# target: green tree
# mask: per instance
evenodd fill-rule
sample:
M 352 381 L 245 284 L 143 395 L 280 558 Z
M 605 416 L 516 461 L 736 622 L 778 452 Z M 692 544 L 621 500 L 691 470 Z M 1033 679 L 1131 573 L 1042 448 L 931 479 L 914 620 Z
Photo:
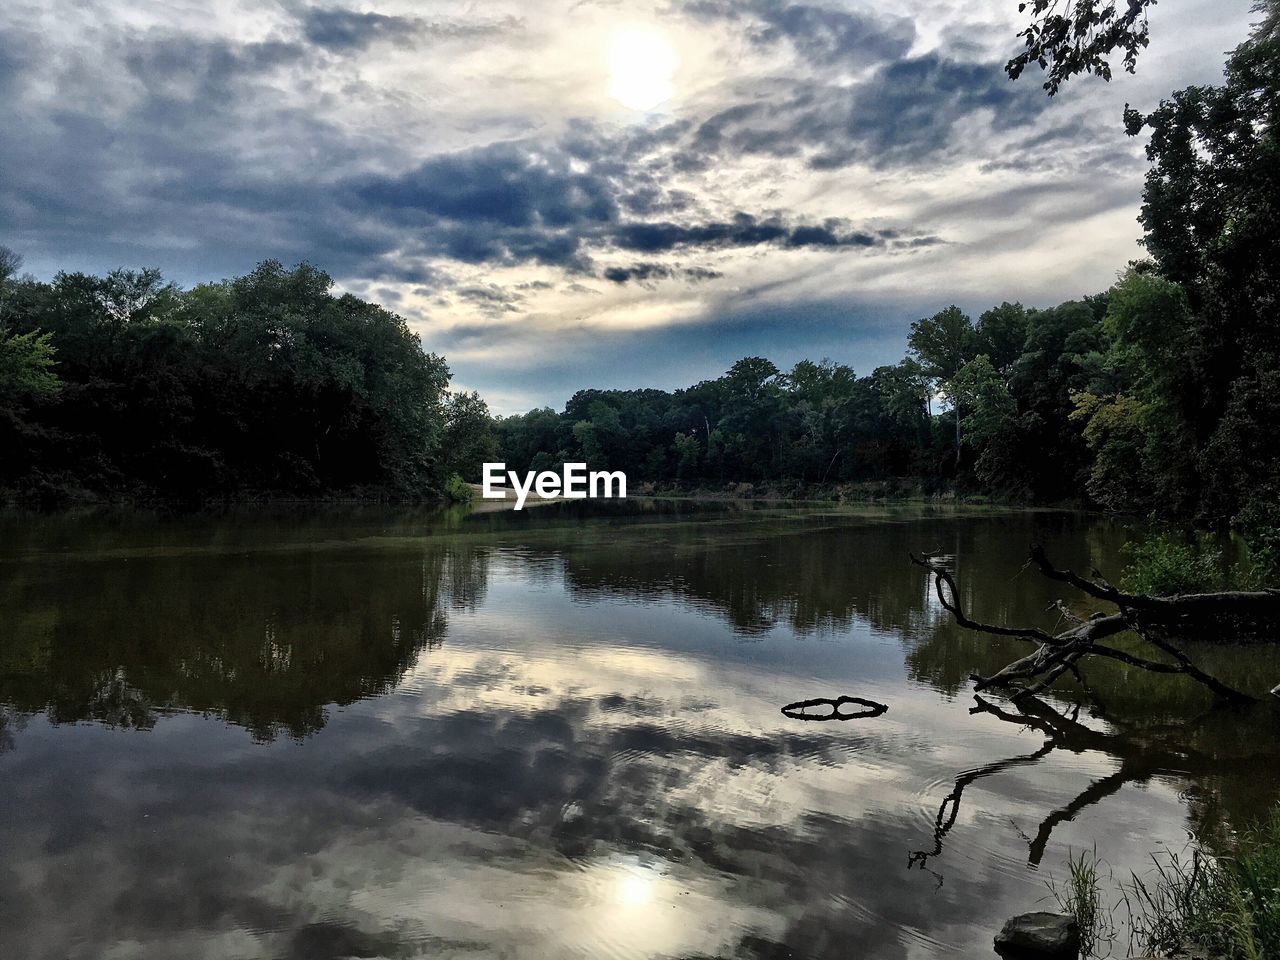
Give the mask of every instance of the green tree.
M 55 351 L 51 341 L 51 334 L 32 331 L 22 334 L 15 334 L 0 324 L 0 397 L 10 403 L 53 394 L 60 384 L 57 375 L 53 372 Z
M 1014 443 L 1014 419 L 1016 415 L 1016 403 L 1004 378 L 986 354 L 980 354 L 964 365 L 952 380 L 950 386 L 957 410 L 962 410 L 964 433 L 978 453 L 973 470 L 988 489 L 1008 491 L 1020 485 L 1015 478 L 1018 472 L 1009 459 Z
M 13 279 L 22 265 L 23 259 L 19 254 L 7 247 L 0 245 L 0 324 L 4 323 Z
M 1200 496 L 1200 482 L 1196 471 L 1198 436 L 1211 414 L 1204 395 L 1206 388 L 1196 359 L 1200 352 L 1199 324 L 1182 286 L 1149 271 L 1130 268 L 1111 291 L 1104 327 L 1112 342 L 1108 350 L 1133 378 L 1125 389 L 1129 396 L 1117 405 L 1087 402 L 1072 416 L 1085 424 L 1085 439 L 1103 463 L 1094 465 L 1090 482 L 1094 489 L 1108 491 L 1102 502 L 1119 510 L 1146 502 L 1163 514 L 1186 515 L 1194 512 Z M 1135 484 L 1126 495 L 1122 490 L 1125 476 Z M 1130 443 L 1137 445 L 1132 452 L 1123 452 L 1119 446 Z M 1103 416 L 1098 426 L 1092 425 L 1092 416 Z M 1146 471 L 1137 468 L 1138 461 L 1148 464 Z
M 1011 372 L 1013 365 L 1023 352 L 1030 323 L 1028 311 L 1021 303 L 1010 303 L 1006 301 L 982 313 L 979 318 L 975 333 L 975 351 L 987 356 L 992 366 L 1006 378 Z
M 1016 411 L 1016 405 L 1005 381 L 986 354 L 981 354 L 966 363 L 951 381 L 951 389 L 957 405 L 965 411 L 963 418 L 964 428 L 971 441 L 980 447 L 988 442 L 1003 430 Z
M 13 336 L 6 336 L 6 356 L 20 355 L 29 374 L 44 348 L 56 349 L 60 390 L 32 408 L 26 425 L 8 444 L 5 485 L 45 490 L 69 487 L 115 495 L 203 498 L 265 493 L 300 495 L 352 490 L 413 497 L 436 494 L 443 484 L 440 444 L 448 370 L 441 358 L 426 353 L 403 319 L 351 295 L 333 296 L 329 276 L 306 264 L 290 269 L 270 260 L 245 277 L 181 291 L 154 271 L 117 270 L 103 277 L 60 272 L 51 283 L 5 281 Z
M 913 322 L 908 339 L 910 352 L 919 361 L 925 375 L 933 380 L 937 389 L 947 392 L 947 386 L 968 360 L 974 356 L 976 345 L 976 334 L 972 319 L 954 304 L 930 317 Z M 956 406 L 954 397 L 949 397 L 954 409 L 955 457 L 957 467 L 960 461 L 962 435 L 961 431 L 962 413 Z
M 673 445 L 677 460 L 677 478 L 686 479 L 696 475 L 701 457 L 701 446 L 695 435 L 682 433 L 676 433 Z
M 1160 414 L 1178 426 L 1172 458 L 1184 466 L 1179 475 L 1187 493 L 1175 506 L 1224 520 L 1243 508 L 1259 488 L 1256 461 L 1274 459 L 1274 447 L 1264 446 L 1243 459 L 1223 462 L 1222 452 L 1239 448 L 1236 437 L 1273 435 L 1266 418 L 1267 404 L 1253 401 L 1280 363 L 1277 311 L 1280 300 L 1280 230 L 1276 228 L 1280 188 L 1280 3 L 1260 4 L 1263 17 L 1251 37 L 1228 56 L 1223 85 L 1189 87 L 1173 94 L 1148 115 L 1126 110 L 1128 132 L 1150 131 L 1147 153 L 1152 165 L 1147 175 L 1142 214 L 1146 244 L 1158 273 L 1184 293 L 1181 322 L 1167 330 L 1162 344 L 1140 327 L 1135 332 L 1144 354 L 1150 356 L 1147 381 L 1163 380 Z
M 449 395 L 444 407 L 444 422 L 441 445 L 445 477 L 456 475 L 469 482 L 479 482 L 483 462 L 495 462 L 497 454 L 497 442 L 487 404 L 476 391 L 460 391 Z
M 520 415 L 499 418 L 493 422 L 497 445 L 497 459 L 507 463 L 508 468 L 522 472 L 548 469 L 569 457 L 560 455 L 567 439 L 568 428 L 562 424 L 560 416 L 550 408 L 539 408 Z M 539 457 L 543 458 L 535 468 L 534 460 Z
M 1134 397 L 1119 395 L 1108 398 L 1099 397 L 1087 392 L 1080 392 L 1073 397 L 1076 407 L 1071 419 L 1083 423 L 1083 436 L 1093 456 L 1087 484 L 1088 493 L 1100 506 L 1117 511 L 1136 511 L 1148 508 L 1152 504 L 1151 474 L 1144 457 L 1147 442 L 1143 404 Z

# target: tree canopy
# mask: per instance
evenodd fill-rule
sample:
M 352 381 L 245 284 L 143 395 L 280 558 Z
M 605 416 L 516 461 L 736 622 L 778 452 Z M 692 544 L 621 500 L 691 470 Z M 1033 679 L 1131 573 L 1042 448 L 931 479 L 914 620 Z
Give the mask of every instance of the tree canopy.
M 0 282 L 0 397 L 6 398 L 0 422 L 0 486 L 31 496 L 211 497 L 365 495 L 421 497 L 438 493 L 459 457 L 448 450 L 475 448 L 467 429 L 488 432 L 488 412 L 478 397 L 448 398 L 449 371 L 443 358 L 426 352 L 403 318 L 351 295 L 334 295 L 330 276 L 307 263 L 290 268 L 269 260 L 246 276 L 181 291 L 154 271 L 116 270 L 103 277 L 61 272 L 48 284 L 7 274 Z

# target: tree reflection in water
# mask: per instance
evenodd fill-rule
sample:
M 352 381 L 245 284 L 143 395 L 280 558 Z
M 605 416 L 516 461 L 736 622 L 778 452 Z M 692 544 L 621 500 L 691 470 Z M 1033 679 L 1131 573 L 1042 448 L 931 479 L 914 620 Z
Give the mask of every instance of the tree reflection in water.
M 282 734 L 301 740 L 326 726 L 326 708 L 389 692 L 426 651 L 439 647 L 446 635 L 450 611 L 474 611 L 488 587 L 489 548 L 420 540 L 375 562 L 340 544 L 250 546 L 239 552 L 184 544 L 177 556 L 150 549 L 76 564 L 76 589 L 69 589 L 43 565 L 32 564 L 33 574 L 0 581 L 0 609 L 11 611 L 0 648 L 0 699 L 8 716 L 0 718 L 0 751 L 19 719 L 42 711 L 55 724 L 89 720 L 120 728 L 150 729 L 161 716 L 184 711 L 207 715 L 245 727 L 257 741 L 269 741 Z
M 1227 756 L 1195 747 L 1195 732 L 1213 719 L 1239 720 L 1240 710 L 1221 706 L 1189 722 L 1137 729 L 1133 724 L 1107 717 L 1099 708 L 1092 711 L 1093 717 L 1109 724 L 1113 730 L 1097 730 L 1081 721 L 1079 703 L 1064 712 L 1037 697 L 1019 698 L 1012 711 L 976 695 L 970 715 L 981 714 L 1043 734 L 1046 742 L 1034 752 L 998 760 L 960 774 L 937 810 L 932 849 L 912 851 L 908 857 L 908 868 L 927 869 L 929 860 L 942 854 L 945 839 L 955 825 L 964 790 L 975 782 L 1018 767 L 1035 764 L 1059 750 L 1076 754 L 1101 753 L 1119 763 L 1114 772 L 1093 781 L 1068 802 L 1049 812 L 1040 822 L 1033 836 L 1026 836 L 1029 866 L 1039 865 L 1055 828 L 1129 784 L 1145 784 L 1157 776 L 1208 782 L 1222 777 L 1247 776 L 1261 762 L 1257 756 Z M 1215 832 L 1211 826 L 1204 831 L 1211 841 Z

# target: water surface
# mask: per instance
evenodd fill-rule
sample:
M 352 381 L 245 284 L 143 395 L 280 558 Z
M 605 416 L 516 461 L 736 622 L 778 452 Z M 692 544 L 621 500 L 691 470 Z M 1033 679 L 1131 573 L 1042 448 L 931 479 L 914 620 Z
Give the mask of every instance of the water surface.
M 1063 875 L 1067 851 L 1095 847 L 1115 869 L 1141 865 L 1160 844 L 1180 850 L 1191 833 L 1214 844 L 1280 796 L 1278 731 L 1266 716 L 1222 714 L 1180 680 L 1089 666 L 1087 697 L 1072 680 L 1030 718 L 997 699 L 975 702 L 967 675 L 996 669 L 1024 648 L 956 630 L 907 556 L 913 549 L 949 553 L 975 617 L 1053 626 L 1052 599 L 1072 596 L 1022 568 L 1028 544 L 1042 541 L 1061 565 L 1118 570 L 1126 526 L 1083 514 L 913 507 L 811 509 L 634 501 L 626 505 L 548 504 L 516 514 L 334 508 L 167 518 L 143 514 L 0 518 L 0 935 L 6 958 L 686 958 L 983 957 L 1006 916 L 1045 905 L 1047 877 Z M 779 707 L 796 699 L 847 694 L 887 703 L 885 715 L 841 724 L 788 720 Z M 1275 654 L 1235 649 L 1201 651 L 1218 670 L 1264 691 L 1280 674 Z

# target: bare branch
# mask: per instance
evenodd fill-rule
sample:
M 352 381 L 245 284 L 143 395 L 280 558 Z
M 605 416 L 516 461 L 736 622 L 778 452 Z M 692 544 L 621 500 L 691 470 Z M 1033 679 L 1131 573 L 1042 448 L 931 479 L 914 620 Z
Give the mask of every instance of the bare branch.
M 1035 627 L 1003 627 L 972 620 L 962 611 L 957 584 L 949 570 L 928 556 L 911 557 L 913 563 L 930 571 L 940 603 L 962 627 L 996 636 L 1009 636 L 1037 643 L 1036 649 L 988 677 L 972 675 L 976 690 L 1007 688 L 1016 701 L 1038 695 L 1069 670 L 1080 680 L 1078 662 L 1092 654 L 1153 672 L 1184 674 L 1207 688 L 1223 700 L 1234 703 L 1254 702 L 1256 698 L 1227 684 L 1200 669 L 1167 635 L 1172 630 L 1219 621 L 1224 617 L 1257 626 L 1277 621 L 1280 610 L 1280 591 L 1272 590 L 1159 597 L 1136 596 L 1120 591 L 1095 571 L 1093 580 L 1054 566 L 1039 545 L 1031 547 L 1030 560 L 1048 578 L 1068 584 L 1095 598 L 1114 604 L 1120 612 L 1112 614 L 1096 613 L 1084 620 L 1074 616 L 1060 601 L 1056 606 L 1074 625 L 1053 636 Z M 1175 662 L 1155 660 L 1100 643 L 1105 638 L 1130 630 Z
M 935 576 L 935 588 L 939 601 L 944 608 L 953 615 L 959 625 L 965 628 L 996 635 L 1035 640 L 1042 644 L 1056 645 L 1057 639 L 1037 628 L 1010 628 L 987 624 L 972 620 L 964 613 L 960 605 L 959 592 L 952 575 L 945 568 L 928 557 L 910 554 L 911 562 L 930 571 Z M 951 599 L 949 600 L 943 589 L 944 583 L 950 591 Z

